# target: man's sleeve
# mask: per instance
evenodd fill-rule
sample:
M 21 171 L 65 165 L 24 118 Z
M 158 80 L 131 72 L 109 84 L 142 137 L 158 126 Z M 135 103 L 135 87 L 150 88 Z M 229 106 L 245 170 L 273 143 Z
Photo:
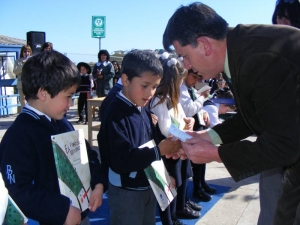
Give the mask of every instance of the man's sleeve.
M 245 124 L 238 123 L 234 124 L 235 119 L 226 121 L 222 125 L 217 125 L 214 129 L 220 136 L 224 144 L 230 142 L 219 147 L 219 154 L 223 162 L 233 178 L 237 181 L 241 180 L 265 170 L 277 167 L 282 167 L 294 164 L 298 160 L 300 155 L 299 146 L 299 92 L 298 88 L 299 84 L 299 67 L 291 63 L 285 58 L 268 53 L 261 53 L 248 56 L 241 66 L 239 72 L 236 82 L 237 93 L 240 97 L 239 110 L 244 112 L 245 121 L 257 135 L 256 142 L 244 141 L 233 142 L 237 138 L 231 138 L 230 135 L 242 137 L 244 133 Z M 231 126 L 239 128 L 232 133 L 228 133 L 234 129 Z M 240 125 L 242 129 L 237 126 Z

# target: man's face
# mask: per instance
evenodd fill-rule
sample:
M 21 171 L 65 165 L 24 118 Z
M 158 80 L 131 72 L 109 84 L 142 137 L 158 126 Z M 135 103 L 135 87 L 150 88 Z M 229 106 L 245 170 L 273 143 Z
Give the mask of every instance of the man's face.
M 216 68 L 211 55 L 207 55 L 206 51 L 205 50 L 201 44 L 198 44 L 198 46 L 194 48 L 194 47 L 190 45 L 183 46 L 182 47 L 178 41 L 174 41 L 173 44 L 177 54 L 183 58 L 183 62 L 186 69 L 193 69 L 193 71 L 197 72 L 197 74 L 202 76 L 204 80 L 207 80 L 211 78 L 215 78 L 219 73 Z

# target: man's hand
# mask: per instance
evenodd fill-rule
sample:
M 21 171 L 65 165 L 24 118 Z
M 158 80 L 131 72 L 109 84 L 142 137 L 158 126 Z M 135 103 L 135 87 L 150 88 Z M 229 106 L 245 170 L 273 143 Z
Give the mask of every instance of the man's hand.
M 212 142 L 211 137 L 208 135 L 207 130 L 203 130 L 199 131 L 187 131 L 185 132 L 194 138 L 188 140 L 193 140 L 195 138 L 200 138 L 206 140 L 210 142 Z M 185 143 L 190 143 L 186 141 Z
M 70 205 L 69 211 L 65 222 L 64 225 L 79 225 L 81 222 L 81 211 L 77 208 L 73 206 Z
M 95 212 L 97 208 L 101 206 L 102 205 L 103 197 L 103 192 L 104 188 L 102 184 L 97 184 L 91 194 L 89 205 L 89 210 L 93 212 Z
M 179 151 L 182 147 L 181 146 L 181 142 L 178 140 L 173 140 L 173 137 L 169 137 L 169 138 L 162 140 L 158 145 L 158 146 L 160 150 L 161 155 L 165 155 L 175 153 Z
M 182 145 L 184 151 L 189 159 L 194 163 L 199 164 L 208 163 L 213 161 L 222 162 L 219 156 L 218 151 L 218 147 L 215 146 L 209 141 L 202 138 L 207 136 L 209 137 L 207 133 L 191 132 L 186 132 L 190 135 L 194 137 L 193 138 L 185 141 Z

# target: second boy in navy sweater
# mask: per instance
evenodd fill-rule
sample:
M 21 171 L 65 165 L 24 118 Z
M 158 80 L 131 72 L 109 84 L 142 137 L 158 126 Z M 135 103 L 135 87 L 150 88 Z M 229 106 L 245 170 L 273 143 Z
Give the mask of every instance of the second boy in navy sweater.
M 102 162 L 106 162 L 108 166 L 109 188 L 108 199 L 110 210 L 110 225 L 132 224 L 149 225 L 155 225 L 155 215 L 156 199 L 145 174 L 144 169 L 148 167 L 153 161 L 160 160 L 161 156 L 169 152 L 173 152 L 181 148 L 180 143 L 169 138 L 161 142 L 156 146 L 152 148 L 145 147 L 141 148 L 138 147 L 153 139 L 156 141 L 154 130 L 154 126 L 151 120 L 151 116 L 149 111 L 145 106 L 153 96 L 160 81 L 163 73 L 161 64 L 154 54 L 146 51 L 135 50 L 127 54 L 123 62 L 123 70 L 122 77 L 123 89 L 116 96 L 105 110 L 98 139 Z

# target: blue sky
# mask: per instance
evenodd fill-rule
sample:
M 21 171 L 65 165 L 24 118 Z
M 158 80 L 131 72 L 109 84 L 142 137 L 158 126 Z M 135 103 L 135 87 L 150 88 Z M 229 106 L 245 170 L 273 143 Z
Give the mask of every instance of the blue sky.
M 178 0 L 116 0 L 112 1 L 90 0 L 81 1 L 77 0 L 70 1 L 62 0 L 52 0 L 48 1 L 34 0 L 28 0 L 24 1 L 18 0 L 0 0 L 0 34 L 26 40 L 26 32 L 31 31 L 41 31 L 46 32 L 46 41 L 52 42 L 56 50 L 67 54 L 69 58 L 76 62 L 81 61 L 96 61 L 99 48 L 99 39 L 91 37 L 91 32 L 92 16 L 106 16 L 106 37 L 101 39 L 101 48 L 106 49 L 110 52 L 117 50 L 129 50 L 134 48 L 141 49 L 155 49 L 162 48 L 162 35 L 168 20 L 177 8 L 181 5 L 186 5 L 194 1 Z M 202 2 L 210 6 L 228 22 L 230 26 L 234 26 L 240 23 L 247 24 L 257 23 L 262 24 L 271 24 L 271 19 L 275 5 L 276 0 L 203 0 Z

